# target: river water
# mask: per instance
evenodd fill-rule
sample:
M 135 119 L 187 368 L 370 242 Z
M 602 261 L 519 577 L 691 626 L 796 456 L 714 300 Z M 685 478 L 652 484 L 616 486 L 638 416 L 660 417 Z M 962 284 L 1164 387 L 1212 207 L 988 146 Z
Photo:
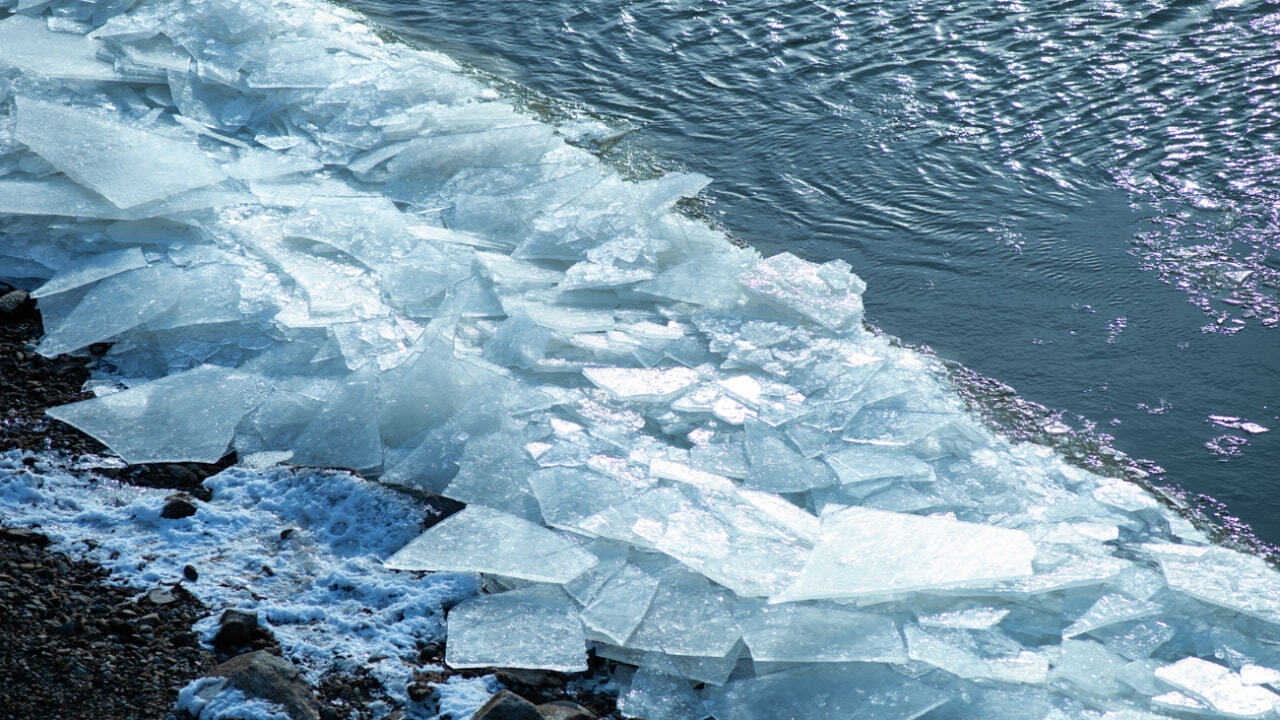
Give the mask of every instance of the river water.
M 479 70 L 533 91 L 533 106 L 548 103 L 603 120 L 621 138 L 611 154 L 637 174 L 681 167 L 714 177 L 699 212 L 765 253 L 787 250 L 812 260 L 845 259 L 867 282 L 867 318 L 883 330 L 1012 387 L 1021 398 L 1052 411 L 1038 420 L 1043 436 L 1091 436 L 1145 463 L 1159 482 L 1216 498 L 1268 543 L 1280 541 L 1280 172 L 1280 4 L 1256 2 L 951 2 L 927 0 L 846 3 L 658 0 L 642 2 L 350 0 L 391 32 L 440 49 Z

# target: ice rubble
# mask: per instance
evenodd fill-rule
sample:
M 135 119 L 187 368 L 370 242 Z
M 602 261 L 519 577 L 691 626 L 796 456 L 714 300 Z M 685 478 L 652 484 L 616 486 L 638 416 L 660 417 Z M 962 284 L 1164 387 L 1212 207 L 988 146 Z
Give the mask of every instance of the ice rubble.
M 124 389 L 52 411 L 133 461 L 214 460 L 231 449 L 249 461 L 346 466 L 460 499 L 471 507 L 392 557 L 391 568 L 486 572 L 494 589 L 451 610 L 447 659 L 452 665 L 583 669 L 589 651 L 636 667 L 622 710 L 654 720 L 698 717 L 886 718 L 1274 717 L 1280 665 L 1280 576 L 1258 559 L 1220 548 L 1136 488 L 1069 467 L 1045 450 L 998 439 L 967 415 L 934 363 L 861 328 L 861 282 L 842 261 L 817 265 L 787 254 L 765 259 L 671 208 L 707 181 L 687 174 L 630 182 L 548 126 L 519 113 L 445 57 L 382 41 L 353 15 L 310 0 L 146 0 L 139 2 L 22 2 L 0 28 L 0 275 L 35 281 L 48 332 L 38 350 L 51 355 L 111 342 L 97 369 Z

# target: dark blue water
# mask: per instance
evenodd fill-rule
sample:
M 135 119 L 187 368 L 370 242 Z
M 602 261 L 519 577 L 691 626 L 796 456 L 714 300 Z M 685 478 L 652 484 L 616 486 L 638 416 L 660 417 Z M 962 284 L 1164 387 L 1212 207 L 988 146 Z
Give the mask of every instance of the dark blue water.
M 601 116 L 628 133 L 614 152 L 627 164 L 681 167 L 714 176 L 705 211 L 734 235 L 769 253 L 784 249 L 815 260 L 843 257 L 868 282 L 867 317 L 880 328 L 1013 387 L 1022 398 L 1058 411 L 1069 431 L 1042 417 L 1052 436 L 1092 435 L 1163 470 L 1161 481 L 1218 498 L 1271 542 L 1280 542 L 1280 26 L 1280 4 L 1256 2 L 864 2 L 840 4 L 654 0 L 650 2 L 350 0 L 394 32 L 439 48 L 477 68 Z

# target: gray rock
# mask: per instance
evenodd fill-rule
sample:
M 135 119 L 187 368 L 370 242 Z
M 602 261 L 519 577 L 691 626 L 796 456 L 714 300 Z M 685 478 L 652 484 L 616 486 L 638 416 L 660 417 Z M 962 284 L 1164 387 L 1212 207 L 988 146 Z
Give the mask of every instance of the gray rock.
M 536 705 L 507 690 L 503 690 L 492 696 L 488 702 L 478 710 L 472 720 L 544 720 Z
M 29 298 L 29 293 L 25 290 L 20 289 L 5 293 L 0 294 L 0 313 L 11 313 L 19 309 Z
M 220 628 L 213 642 L 216 648 L 229 649 L 249 645 L 259 622 L 258 616 L 256 612 L 233 609 L 227 609 L 223 614 L 220 620 Z
M 193 515 L 197 512 L 197 507 L 192 499 L 184 494 L 176 494 L 166 498 L 166 501 L 161 512 L 161 517 L 168 519 L 179 519 L 189 517 Z
M 537 708 L 544 720 L 596 720 L 596 715 L 581 705 L 570 701 L 554 701 L 538 705 Z
M 144 598 L 151 603 L 157 605 L 167 605 L 176 602 L 177 598 L 170 592 L 162 588 L 155 588 L 148 592 Z
M 304 679 L 300 671 L 289 662 L 266 651 L 254 651 L 236 657 L 215 667 L 209 672 L 210 676 L 227 678 L 231 686 L 246 694 L 277 703 L 285 708 L 293 720 L 321 720 L 321 708 L 310 685 Z

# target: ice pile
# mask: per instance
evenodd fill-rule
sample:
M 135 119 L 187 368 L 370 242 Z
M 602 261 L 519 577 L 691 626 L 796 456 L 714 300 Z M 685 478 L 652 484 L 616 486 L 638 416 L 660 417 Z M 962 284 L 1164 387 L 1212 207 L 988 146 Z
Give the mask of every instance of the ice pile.
M 861 281 L 840 261 L 819 265 L 785 254 L 766 259 L 671 209 L 707 181 L 687 174 L 629 182 L 555 129 L 522 115 L 443 56 L 382 41 L 354 15 L 311 0 L 1 1 L 19 12 L 0 22 L 0 275 L 43 280 L 37 292 L 48 332 L 38 350 L 51 355 L 113 343 L 99 363 L 98 398 L 53 411 L 132 461 L 215 460 L 231 449 L 245 462 L 346 466 L 460 499 L 470 506 L 390 557 L 390 568 L 486 573 L 496 589 L 449 612 L 447 661 L 455 667 L 586 668 L 588 650 L 636 667 L 622 710 L 645 718 L 1042 718 L 1275 717 L 1280 687 L 1280 576 L 1260 560 L 1215 546 L 1137 487 L 1072 468 L 1041 448 L 1009 445 L 967 416 L 936 364 L 861 328 Z

